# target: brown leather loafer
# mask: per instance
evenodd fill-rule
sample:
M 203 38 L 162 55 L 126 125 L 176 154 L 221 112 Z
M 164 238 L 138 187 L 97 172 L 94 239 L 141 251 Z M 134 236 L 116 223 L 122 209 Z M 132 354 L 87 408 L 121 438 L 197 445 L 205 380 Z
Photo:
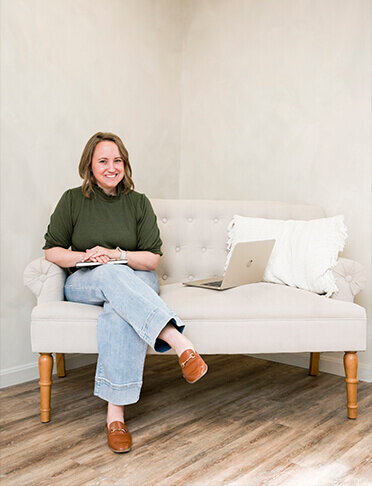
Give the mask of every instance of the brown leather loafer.
M 108 445 L 111 450 L 116 453 L 120 453 L 129 452 L 131 449 L 132 439 L 130 434 L 126 426 L 123 422 L 119 421 L 115 421 L 107 425 L 106 423 L 106 428 Z
M 194 383 L 204 376 L 208 369 L 207 365 L 197 352 L 191 349 L 186 349 L 181 355 L 179 359 L 179 363 L 182 369 L 182 373 L 184 377 L 188 383 Z

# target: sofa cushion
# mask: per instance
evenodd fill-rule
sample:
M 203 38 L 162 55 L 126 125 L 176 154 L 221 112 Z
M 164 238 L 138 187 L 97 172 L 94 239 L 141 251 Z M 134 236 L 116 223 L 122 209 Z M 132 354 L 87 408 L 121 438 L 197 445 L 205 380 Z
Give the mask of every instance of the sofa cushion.
M 244 285 L 227 290 L 221 291 L 192 287 L 186 287 L 179 283 L 162 286 L 160 294 L 162 298 L 175 313 L 185 320 L 222 318 L 231 319 L 278 319 L 285 318 L 294 319 L 335 318 L 362 318 L 366 316 L 365 308 L 353 303 L 333 300 L 308 291 L 284 285 L 261 282 L 253 284 Z
M 164 300 L 186 323 L 185 333 L 196 345 L 200 353 L 254 353 L 320 351 L 342 351 L 351 350 L 360 351 L 366 349 L 366 313 L 364 308 L 356 304 L 329 299 L 310 292 L 282 285 L 261 282 L 219 292 L 206 289 L 186 287 L 181 284 L 173 284 L 162 286 L 160 295 Z M 32 351 L 37 352 L 93 353 L 97 352 L 96 334 L 96 321 L 103 307 L 62 301 L 43 303 L 35 307 L 32 312 L 31 331 Z

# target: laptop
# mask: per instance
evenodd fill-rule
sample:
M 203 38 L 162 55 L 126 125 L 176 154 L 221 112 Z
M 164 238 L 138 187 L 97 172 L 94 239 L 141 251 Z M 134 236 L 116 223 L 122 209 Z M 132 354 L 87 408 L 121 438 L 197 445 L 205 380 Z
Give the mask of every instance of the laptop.
M 216 290 L 223 290 L 246 284 L 260 282 L 263 278 L 265 270 L 275 243 L 275 239 L 263 240 L 237 243 L 234 248 L 227 268 L 224 276 L 210 278 L 189 282 L 183 282 L 183 285 L 206 288 Z

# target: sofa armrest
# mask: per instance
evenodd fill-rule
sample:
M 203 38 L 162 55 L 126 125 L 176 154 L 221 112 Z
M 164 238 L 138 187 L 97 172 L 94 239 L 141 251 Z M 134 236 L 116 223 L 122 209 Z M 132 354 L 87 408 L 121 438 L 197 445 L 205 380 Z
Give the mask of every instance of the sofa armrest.
M 337 264 L 332 270 L 336 280 L 336 284 L 339 290 L 332 295 L 331 298 L 338 300 L 348 301 L 353 302 L 355 296 L 364 288 L 367 281 L 365 269 L 360 263 L 346 258 L 339 258 Z
M 42 257 L 32 261 L 26 268 L 24 272 L 24 283 L 34 294 L 37 298 L 38 304 L 43 302 L 54 301 L 64 301 L 64 285 L 67 273 L 64 269 L 53 263 L 46 260 L 46 259 Z

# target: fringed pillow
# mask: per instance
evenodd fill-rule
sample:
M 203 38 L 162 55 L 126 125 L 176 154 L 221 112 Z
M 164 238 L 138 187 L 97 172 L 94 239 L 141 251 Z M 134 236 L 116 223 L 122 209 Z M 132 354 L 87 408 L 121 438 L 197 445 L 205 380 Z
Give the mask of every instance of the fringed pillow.
M 230 259 L 233 248 L 237 242 L 276 239 L 275 244 L 264 274 L 263 281 L 289 285 L 320 294 L 324 294 L 329 297 L 338 290 L 334 276 L 331 270 L 337 263 L 338 253 L 344 249 L 345 242 L 348 237 L 343 215 L 306 221 L 300 220 L 282 220 L 247 217 L 235 215 L 228 227 L 228 240 L 227 247 L 229 251 L 225 265 L 225 270 Z

